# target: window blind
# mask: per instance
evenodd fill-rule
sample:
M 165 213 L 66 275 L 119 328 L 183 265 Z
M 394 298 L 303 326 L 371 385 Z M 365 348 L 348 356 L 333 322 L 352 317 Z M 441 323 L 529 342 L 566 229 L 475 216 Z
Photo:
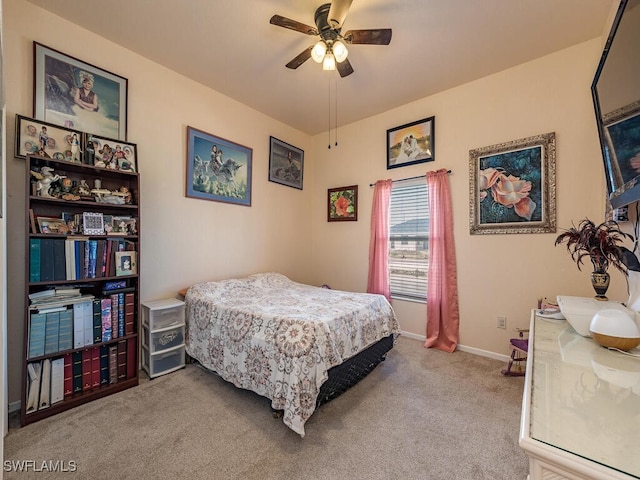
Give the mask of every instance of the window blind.
M 428 258 L 429 220 L 427 186 L 425 179 L 421 178 L 403 182 L 394 183 L 391 193 L 390 206 L 390 248 L 389 253 L 390 285 L 392 297 L 426 301 Z

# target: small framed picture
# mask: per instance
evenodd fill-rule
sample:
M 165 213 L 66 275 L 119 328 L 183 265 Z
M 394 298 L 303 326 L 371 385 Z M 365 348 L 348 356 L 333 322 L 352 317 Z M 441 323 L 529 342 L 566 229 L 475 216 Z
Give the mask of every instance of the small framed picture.
M 357 221 L 358 186 L 356 185 L 351 186 L 328 189 L 328 222 L 343 221 Z
M 104 235 L 105 232 L 104 227 L 104 223 L 103 214 L 98 212 L 83 212 L 83 233 L 86 235 Z
M 64 128 L 45 122 L 18 115 L 16 115 L 16 130 L 15 157 L 24 159 L 28 155 L 36 155 L 42 157 L 81 163 L 81 159 L 83 135 L 80 131 Z
M 108 235 L 137 235 L 137 224 L 136 219 L 129 216 L 114 216 L 110 218 L 110 224 L 108 225 L 105 224 L 105 229 Z
M 86 133 L 84 143 L 93 154 L 93 166 L 122 171 L 137 172 L 137 146 L 135 144 L 98 136 Z
M 433 116 L 387 130 L 387 169 L 395 168 L 427 162 L 435 160 L 434 154 L 435 136 L 435 117 Z
M 60 218 L 42 217 L 38 216 L 36 219 L 39 231 L 44 234 L 65 234 L 69 232 L 69 229 L 64 219 Z
M 137 274 L 137 252 L 133 251 L 121 251 L 119 252 L 115 252 L 116 272 L 116 276 L 122 276 L 133 275 Z
M 269 170 L 269 181 L 276 183 L 303 190 L 304 151 L 278 139 L 271 136 L 270 141 Z

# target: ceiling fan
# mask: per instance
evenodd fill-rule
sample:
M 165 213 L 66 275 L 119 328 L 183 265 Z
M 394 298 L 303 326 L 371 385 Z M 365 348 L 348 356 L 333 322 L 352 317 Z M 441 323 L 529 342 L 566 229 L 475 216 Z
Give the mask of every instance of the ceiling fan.
M 270 20 L 271 24 L 297 31 L 312 36 L 319 36 L 320 40 L 314 45 L 307 48 L 285 65 L 291 69 L 296 69 L 311 57 L 317 62 L 322 63 L 325 70 L 333 70 L 337 69 L 341 77 L 345 77 L 355 72 L 347 58 L 348 52 L 345 44 L 356 44 L 387 45 L 391 42 L 392 30 L 388 28 L 382 29 L 368 29 L 350 30 L 342 35 L 341 31 L 343 23 L 353 0 L 333 0 L 333 2 L 324 4 L 317 8 L 315 15 L 316 28 L 279 15 L 272 16 Z

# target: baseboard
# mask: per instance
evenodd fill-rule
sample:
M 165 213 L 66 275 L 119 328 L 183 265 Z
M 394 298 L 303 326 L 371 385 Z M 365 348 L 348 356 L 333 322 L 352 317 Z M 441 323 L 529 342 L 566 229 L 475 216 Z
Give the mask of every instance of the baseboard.
M 8 405 L 8 412 L 11 413 L 18 411 L 20 411 L 21 407 L 21 402 L 19 399 L 18 401 L 10 402 Z
M 458 344 L 457 347 L 458 350 L 477 355 L 499 360 L 505 362 L 509 360 L 509 355 L 500 354 L 493 352 L 480 349 L 473 347 L 466 346 Z M 402 336 L 423 342 L 426 341 L 426 336 L 420 335 L 415 334 L 410 332 L 401 331 Z

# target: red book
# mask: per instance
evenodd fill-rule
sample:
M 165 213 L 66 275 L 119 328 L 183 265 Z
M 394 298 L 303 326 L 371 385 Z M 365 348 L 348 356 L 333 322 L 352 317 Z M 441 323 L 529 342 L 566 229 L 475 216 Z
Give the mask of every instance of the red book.
M 92 370 L 91 349 L 82 350 L 82 391 L 89 391 L 92 387 Z
M 125 294 L 125 335 L 129 335 L 134 333 L 135 329 L 135 294 L 132 292 Z
M 134 378 L 136 375 L 138 363 L 137 358 L 137 338 L 132 338 L 127 341 L 127 379 Z
M 117 345 L 117 377 L 118 381 L 126 380 L 127 376 L 127 340 L 120 340 Z
M 91 374 L 92 388 L 96 388 L 100 387 L 100 347 L 94 347 L 89 350 L 91 350 Z
M 72 396 L 73 392 L 73 379 L 72 356 L 71 352 L 64 355 L 64 397 Z

